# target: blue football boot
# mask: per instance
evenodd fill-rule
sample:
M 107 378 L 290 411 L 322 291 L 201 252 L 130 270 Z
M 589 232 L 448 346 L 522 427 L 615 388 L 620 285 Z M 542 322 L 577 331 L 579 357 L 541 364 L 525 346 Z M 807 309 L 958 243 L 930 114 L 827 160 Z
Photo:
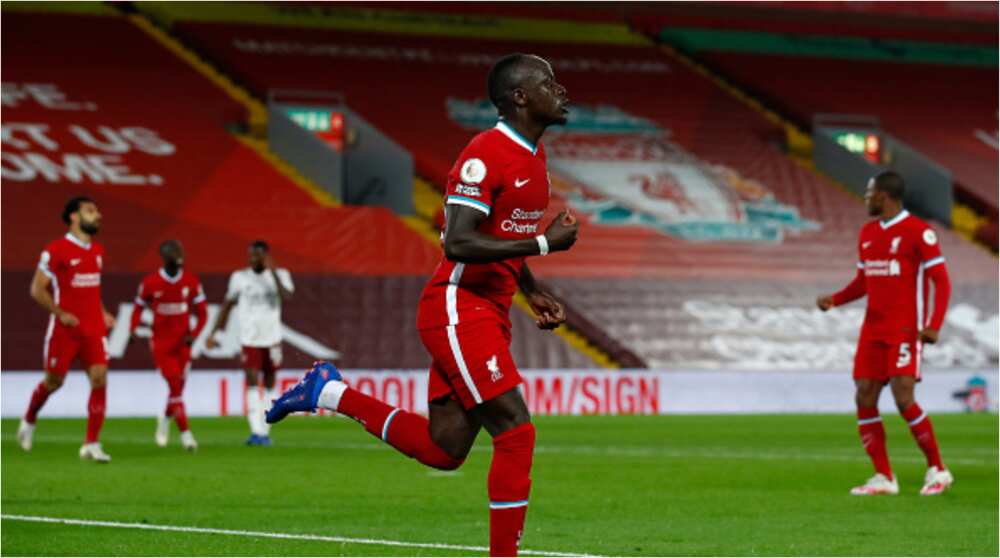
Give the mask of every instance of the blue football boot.
M 332 363 L 324 361 L 317 361 L 309 372 L 307 372 L 300 382 L 279 397 L 273 404 L 266 414 L 266 422 L 272 424 L 280 421 L 292 412 L 312 412 L 316 410 L 319 396 L 324 386 L 331 381 L 343 381 L 342 376 Z

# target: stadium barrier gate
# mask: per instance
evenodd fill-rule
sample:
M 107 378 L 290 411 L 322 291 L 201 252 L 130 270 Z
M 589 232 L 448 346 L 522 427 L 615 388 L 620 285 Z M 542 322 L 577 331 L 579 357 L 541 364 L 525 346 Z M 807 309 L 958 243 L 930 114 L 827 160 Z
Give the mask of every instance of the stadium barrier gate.
M 346 204 L 386 207 L 399 215 L 414 215 L 413 193 L 414 163 L 410 153 L 334 96 L 321 92 L 276 90 L 269 95 L 268 145 L 273 151 L 304 175 L 323 187 L 336 198 Z
M 881 129 L 878 119 L 871 117 L 860 117 L 851 115 L 819 114 L 814 117 L 813 134 L 814 149 L 813 155 L 816 166 L 819 170 L 845 185 L 859 195 L 864 195 L 868 180 L 882 170 L 892 170 L 902 175 L 906 182 L 905 205 L 921 215 L 950 226 L 954 199 L 952 173 L 945 168 L 931 160 L 917 150 Z M 847 150 L 834 139 L 835 132 L 843 130 L 856 131 L 875 135 L 881 144 L 880 151 L 887 156 L 880 158 L 882 164 L 875 163 Z

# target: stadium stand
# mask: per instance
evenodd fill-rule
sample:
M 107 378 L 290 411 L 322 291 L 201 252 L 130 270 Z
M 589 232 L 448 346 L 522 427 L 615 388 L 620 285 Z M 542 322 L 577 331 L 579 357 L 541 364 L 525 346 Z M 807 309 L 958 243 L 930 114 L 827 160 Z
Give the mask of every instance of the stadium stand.
M 640 17 L 638 27 L 698 60 L 808 130 L 814 115 L 821 113 L 867 114 L 876 116 L 884 129 L 953 172 L 957 201 L 973 209 L 992 223 L 978 233 L 981 241 L 996 249 L 996 231 L 998 170 L 996 97 L 997 29 L 977 20 L 949 24 L 936 20 L 934 28 L 919 20 L 899 20 L 909 25 L 888 28 L 880 18 L 868 27 L 863 16 L 853 28 L 830 24 L 826 19 L 806 12 L 795 26 L 780 17 L 771 23 L 755 20 L 726 20 L 704 16 Z
M 631 27 L 649 36 L 656 36 L 667 27 L 769 32 L 795 36 L 823 35 L 827 36 L 914 40 L 960 44 L 995 45 L 997 9 L 995 5 L 987 2 L 893 2 L 867 3 L 847 1 L 841 2 L 785 2 L 749 1 L 736 4 L 728 2 L 701 2 L 695 3 L 673 2 L 631 4 L 624 15 Z
M 997 93 L 996 69 L 854 60 L 817 59 L 809 57 L 714 52 L 702 56 L 706 61 L 739 83 L 746 84 L 776 107 L 806 123 L 816 113 L 877 114 L 884 128 L 953 171 L 958 182 L 995 208 L 997 203 L 997 149 L 979 140 L 977 133 L 994 133 L 997 126 L 995 101 Z
M 352 368 L 425 367 L 428 359 L 416 336 L 414 313 L 422 284 L 437 264 L 440 250 L 386 209 L 320 203 L 319 198 L 226 129 L 247 119 L 245 108 L 115 10 L 99 9 L 97 14 L 10 12 L 5 4 L 5 65 L 4 100 L 3 233 L 5 237 L 3 267 L 3 370 L 38 369 L 46 317 L 27 296 L 27 287 L 43 245 L 64 233 L 57 214 L 72 194 L 96 198 L 105 218 L 100 240 L 107 248 L 104 297 L 109 310 L 130 303 L 141 276 L 158 267 L 157 245 L 166 238 L 178 238 L 187 246 L 187 267 L 201 275 L 211 303 L 221 301 L 229 271 L 244 266 L 247 243 L 260 236 L 270 241 L 278 263 L 290 269 L 298 284 L 298 295 L 285 307 L 287 326 L 342 354 L 341 364 Z M 515 352 L 526 366 L 593 368 L 596 364 L 555 336 L 535 336 L 530 318 L 519 311 L 515 319 Z M 113 368 L 149 368 L 146 347 L 118 347 L 112 334 Z M 299 344 L 286 350 L 288 366 L 306 366 L 315 358 Z M 235 358 L 195 360 L 195 367 L 237 366 Z
M 407 34 L 375 20 L 366 31 L 321 14 L 310 21 L 283 22 L 281 17 L 258 21 L 235 12 L 204 17 L 164 3 L 146 7 L 177 34 L 262 99 L 271 88 L 336 90 L 344 95 L 348 104 L 413 152 L 418 173 L 440 188 L 455 157 L 474 130 L 490 125 L 488 106 L 484 108 L 484 74 L 494 58 L 511 51 L 529 51 L 549 58 L 578 112 L 595 115 L 588 124 L 599 127 L 607 115 L 620 124 L 636 124 L 655 134 L 599 133 L 578 129 L 546 139 L 553 170 L 554 212 L 569 204 L 585 216 L 582 240 L 572 252 L 534 262 L 535 271 L 565 296 L 576 311 L 605 338 L 616 340 L 642 364 L 659 367 L 842 367 L 849 358 L 851 327 L 832 331 L 816 323 L 811 334 L 799 332 L 781 316 L 809 316 L 814 295 L 851 278 L 857 231 L 866 218 L 859 201 L 788 158 L 780 149 L 785 132 L 759 112 L 752 110 L 691 68 L 647 45 L 582 43 L 556 35 L 511 41 L 477 38 L 475 26 L 430 36 L 420 29 Z M 604 176 L 585 170 L 597 161 L 607 168 L 643 169 L 642 159 L 660 166 L 678 160 L 683 169 L 724 175 L 728 193 L 756 189 L 789 219 L 781 233 L 765 242 L 735 242 L 709 226 L 696 241 L 661 232 L 670 219 L 642 226 L 607 223 L 604 212 L 585 209 L 619 202 L 613 211 L 623 212 L 622 201 L 600 187 Z M 986 253 L 944 230 L 941 238 L 954 275 L 964 284 L 956 299 L 992 314 L 996 304 L 996 264 Z M 955 350 L 941 352 L 936 364 L 946 367 L 968 365 L 976 359 L 996 360 L 996 345 L 982 347 L 956 333 Z M 701 301 L 725 315 L 765 315 L 771 329 L 730 331 L 705 317 Z M 747 359 L 742 347 L 791 345 L 786 354 Z M 834 357 L 819 359 L 793 352 L 805 345 L 838 345 Z M 649 186 L 669 198 L 673 182 L 669 178 Z M 705 192 L 687 191 L 695 199 Z M 707 203 L 703 198 L 680 202 Z

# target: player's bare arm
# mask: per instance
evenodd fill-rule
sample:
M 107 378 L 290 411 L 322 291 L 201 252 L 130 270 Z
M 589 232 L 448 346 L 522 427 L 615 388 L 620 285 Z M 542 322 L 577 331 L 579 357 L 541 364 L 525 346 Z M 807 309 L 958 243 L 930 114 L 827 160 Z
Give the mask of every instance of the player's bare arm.
M 518 283 L 520 290 L 524 293 L 536 316 L 536 324 L 541 329 L 554 329 L 566 321 L 565 308 L 555 297 L 539 288 L 526 262 L 522 266 Z
M 116 323 L 116 319 L 114 315 L 108 312 L 102 301 L 101 305 L 103 318 L 105 325 L 108 329 L 112 329 Z
M 279 278 L 277 274 L 277 269 L 272 256 L 268 253 L 264 259 L 264 264 L 268 271 L 271 275 L 275 283 L 279 297 L 283 301 L 287 301 L 291 299 L 293 295 L 293 291 L 288 290 Z
M 939 337 L 939 332 L 933 328 L 929 327 L 924 329 L 919 333 L 921 342 L 929 344 L 933 344 L 937 342 Z
M 541 255 L 541 243 L 537 238 L 516 240 L 501 239 L 478 232 L 478 228 L 487 217 L 483 212 L 473 208 L 457 205 L 447 205 L 446 210 L 446 227 L 444 243 L 444 253 L 449 260 L 465 263 L 490 263 L 517 257 Z M 553 219 L 542 236 L 549 252 L 568 250 L 576 241 L 578 230 L 578 223 L 567 211 L 563 211 Z
M 30 295 L 40 306 L 48 312 L 54 314 L 61 324 L 68 327 L 76 327 L 79 323 L 79 319 L 73 314 L 63 310 L 55 304 L 54 300 L 48 290 L 51 282 L 50 278 L 46 275 L 40 269 L 36 269 L 30 288 Z
M 213 328 L 207 338 L 205 343 L 207 348 L 212 349 L 216 348 L 219 345 L 215 337 L 217 332 L 225 328 L 231 311 L 239 299 L 234 299 L 232 300 L 226 300 L 223 304 Z

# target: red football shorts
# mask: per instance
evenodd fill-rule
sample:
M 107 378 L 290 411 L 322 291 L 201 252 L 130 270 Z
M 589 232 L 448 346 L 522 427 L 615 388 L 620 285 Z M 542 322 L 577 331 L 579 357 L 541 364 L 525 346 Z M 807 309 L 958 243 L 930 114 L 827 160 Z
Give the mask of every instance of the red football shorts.
M 921 377 L 920 370 L 920 362 L 922 355 L 922 343 L 914 339 L 904 342 L 874 341 L 861 339 L 858 344 L 855 359 L 853 378 L 874 380 L 886 383 L 893 376 L 912 376 L 919 381 Z
M 270 347 L 256 347 L 242 346 L 241 362 L 245 369 L 258 370 L 268 373 L 273 373 L 281 366 L 282 358 L 281 345 Z
M 495 321 L 486 320 L 466 324 L 421 330 L 420 334 L 423 344 L 432 357 L 428 390 L 428 400 L 433 401 L 448 397 L 456 398 L 465 409 L 470 409 L 484 401 L 488 401 L 518 386 L 523 381 L 509 352 L 511 336 L 508 328 Z
M 158 340 L 154 337 L 151 342 L 151 346 L 154 362 L 161 375 L 167 378 L 183 377 L 186 373 L 190 363 L 191 357 L 191 349 L 182 339 L 170 340 Z
M 47 372 L 61 376 L 66 375 L 74 359 L 78 357 L 85 370 L 95 365 L 106 365 L 108 361 L 108 348 L 106 336 L 82 335 L 78 328 L 68 328 L 54 321 L 50 326 L 45 339 L 43 367 Z

